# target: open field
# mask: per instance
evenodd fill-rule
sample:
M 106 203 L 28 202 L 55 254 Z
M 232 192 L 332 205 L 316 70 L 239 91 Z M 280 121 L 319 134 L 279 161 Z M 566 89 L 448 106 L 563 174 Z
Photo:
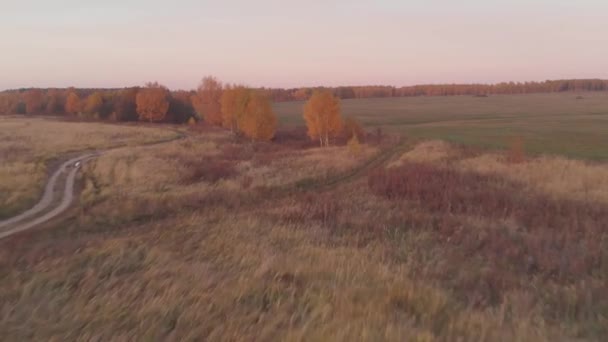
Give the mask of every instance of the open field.
M 275 143 L 249 143 L 217 129 L 203 129 L 188 133 L 184 139 L 159 144 L 112 150 L 85 166 L 80 182 L 82 191 L 78 205 L 62 221 L 0 241 L 0 329 L 5 340 L 272 340 L 293 341 L 324 340 L 449 341 L 599 341 L 608 334 L 608 165 L 550 157 L 531 158 L 522 163 L 510 164 L 501 152 L 485 152 L 436 141 L 419 143 L 386 135 L 382 142 L 370 140 L 356 157 L 344 145 L 322 150 L 309 143 L 300 131 L 282 132 Z
M 8 217 L 34 204 L 39 198 L 48 173 L 47 167 L 56 159 L 70 153 L 124 146 L 144 144 L 170 139 L 178 135 L 174 132 L 164 129 L 130 126 L 109 125 L 98 123 L 76 123 L 38 118 L 20 118 L 0 117 L 0 219 Z
M 527 151 L 534 154 L 556 154 L 573 158 L 597 160 L 608 160 L 608 92 L 579 94 L 584 99 L 576 99 L 579 95 L 571 93 L 559 94 L 501 95 L 486 97 L 456 96 L 452 97 L 421 97 L 342 100 L 343 115 L 355 117 L 368 127 L 381 127 L 385 130 L 404 134 L 411 137 L 430 139 L 438 139 L 491 149 L 504 148 L 513 137 L 521 136 L 524 140 Z M 287 125 L 302 124 L 302 102 L 275 103 L 275 110 L 282 124 Z

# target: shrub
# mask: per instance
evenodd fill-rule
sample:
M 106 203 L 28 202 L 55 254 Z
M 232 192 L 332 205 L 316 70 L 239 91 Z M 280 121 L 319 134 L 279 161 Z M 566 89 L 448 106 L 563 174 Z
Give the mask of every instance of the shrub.
M 361 144 L 359 143 L 359 139 L 357 134 L 353 133 L 352 137 L 349 140 L 347 146 L 348 144 L 349 153 L 355 157 L 358 157 L 361 153 Z
M 182 182 L 185 184 L 191 184 L 203 181 L 211 183 L 214 183 L 222 179 L 234 178 L 237 174 L 234 162 L 217 158 L 202 158 L 187 162 L 184 166 L 184 170 L 182 173 Z

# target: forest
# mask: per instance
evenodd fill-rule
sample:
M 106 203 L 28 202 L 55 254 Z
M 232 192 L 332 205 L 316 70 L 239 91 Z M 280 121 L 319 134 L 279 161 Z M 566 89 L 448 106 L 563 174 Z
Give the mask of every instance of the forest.
M 435 84 L 400 87 L 390 86 L 360 86 L 281 88 L 253 88 L 242 85 L 225 84 L 214 77 L 208 76 L 203 78 L 196 90 L 172 90 L 155 82 L 147 84 L 143 87 L 126 87 L 121 89 L 51 88 L 43 89 L 35 88 L 8 90 L 0 93 L 0 114 L 53 115 L 61 115 L 89 120 L 106 120 L 119 122 L 130 121 L 139 121 L 174 123 L 185 123 L 191 120 L 203 120 L 212 124 L 220 124 L 220 107 L 230 99 L 237 101 L 232 94 L 246 90 L 250 93 L 254 93 L 271 102 L 303 101 L 309 99 L 315 90 L 324 89 L 341 99 L 403 97 L 430 96 L 485 96 L 503 94 L 521 94 L 575 92 L 591 92 L 608 90 L 608 80 L 594 79 L 579 79 L 516 83 L 508 82 L 493 84 Z

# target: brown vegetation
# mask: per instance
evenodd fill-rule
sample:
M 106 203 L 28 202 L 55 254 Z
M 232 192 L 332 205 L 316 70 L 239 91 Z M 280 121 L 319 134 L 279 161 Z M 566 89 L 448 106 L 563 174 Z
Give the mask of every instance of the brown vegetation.
M 201 126 L 199 133 L 166 144 L 111 151 L 85 167 L 80 205 L 62 225 L 7 240 L 0 250 L 0 295 L 2 299 L 0 327 L 6 339 L 84 339 L 94 336 L 107 340 L 136 338 L 188 340 L 469 340 L 492 341 L 533 340 L 599 340 L 608 333 L 603 317 L 606 307 L 608 260 L 604 223 L 608 218 L 608 206 L 572 198 L 556 198 L 524 182 L 463 168 L 479 156 L 451 145 L 442 155 L 438 143 L 431 144 L 439 157 L 413 162 L 419 152 L 407 151 L 394 168 L 380 167 L 362 178 L 353 172 L 398 147 L 362 145 L 362 161 L 353 160 L 347 147 L 314 148 L 296 131 L 278 132 L 275 143 L 242 143 L 222 130 Z M 537 165 L 534 159 L 515 165 L 497 157 L 509 170 Z

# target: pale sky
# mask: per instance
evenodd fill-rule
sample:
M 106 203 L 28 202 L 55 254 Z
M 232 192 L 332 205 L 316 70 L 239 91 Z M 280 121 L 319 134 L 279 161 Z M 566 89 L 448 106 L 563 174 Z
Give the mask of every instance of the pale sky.
M 538 80 L 568 78 L 608 78 L 608 0 L 377 0 L 373 1 L 353 0 L 249 0 L 181 0 L 0 0 L 0 89 L 23 87 L 121 87 L 157 81 L 174 89 L 193 89 L 204 75 L 212 74 L 224 81 L 244 83 L 251 86 L 284 87 L 327 85 L 389 84 L 398 86 L 425 83 L 460 83 Z

